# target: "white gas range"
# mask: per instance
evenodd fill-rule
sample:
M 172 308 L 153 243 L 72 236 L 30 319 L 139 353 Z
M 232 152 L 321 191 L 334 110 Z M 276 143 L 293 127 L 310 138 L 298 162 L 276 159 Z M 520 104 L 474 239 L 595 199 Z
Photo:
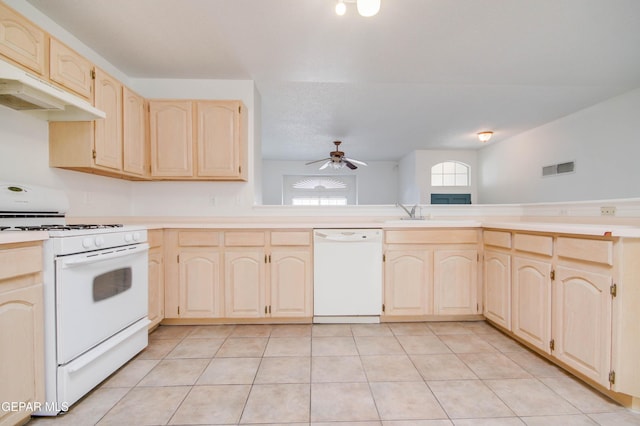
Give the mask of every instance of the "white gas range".
M 0 184 L 0 232 L 13 232 L 47 231 L 50 238 L 43 243 L 43 259 L 45 354 L 45 401 L 41 401 L 43 409 L 34 415 L 56 415 L 66 409 L 147 346 L 148 254 L 147 233 L 145 228 L 118 224 L 100 225 L 71 225 L 65 223 L 65 213 L 69 207 L 66 195 L 60 191 L 31 185 Z

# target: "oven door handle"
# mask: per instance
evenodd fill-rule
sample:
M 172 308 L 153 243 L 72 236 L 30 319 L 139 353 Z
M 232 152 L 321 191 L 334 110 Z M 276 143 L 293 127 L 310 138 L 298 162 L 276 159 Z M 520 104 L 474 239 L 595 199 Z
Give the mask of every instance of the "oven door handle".
M 98 252 L 91 254 L 87 254 L 77 258 L 61 259 L 62 267 L 72 267 L 80 265 L 84 265 L 108 260 L 120 257 L 123 257 L 143 252 L 148 250 L 150 246 L 146 243 L 130 246 L 123 248 L 115 248 L 102 252 Z

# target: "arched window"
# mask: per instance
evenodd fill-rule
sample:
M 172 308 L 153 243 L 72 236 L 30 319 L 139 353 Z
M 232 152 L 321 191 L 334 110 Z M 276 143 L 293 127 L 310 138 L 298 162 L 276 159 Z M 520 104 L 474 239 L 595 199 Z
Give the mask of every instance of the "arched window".
M 431 170 L 431 186 L 454 186 L 465 187 L 470 186 L 470 166 L 464 163 L 455 161 L 447 161 L 445 162 L 439 163 L 433 166 Z
M 357 204 L 356 189 L 356 175 L 350 175 L 316 176 L 310 175 L 285 175 L 283 178 L 283 205 L 299 205 L 328 206 Z

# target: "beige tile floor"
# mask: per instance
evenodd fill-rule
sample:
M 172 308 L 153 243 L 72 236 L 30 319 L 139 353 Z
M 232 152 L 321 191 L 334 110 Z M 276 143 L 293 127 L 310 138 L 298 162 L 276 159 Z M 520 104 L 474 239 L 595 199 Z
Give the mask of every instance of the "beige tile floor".
M 591 389 L 483 322 L 424 323 L 349 325 L 281 325 L 161 326 L 151 334 L 148 348 L 110 377 L 62 417 L 32 419 L 30 426 L 52 423 L 59 425 L 212 425 L 216 424 L 375 425 L 640 425 L 640 414 L 625 409 Z

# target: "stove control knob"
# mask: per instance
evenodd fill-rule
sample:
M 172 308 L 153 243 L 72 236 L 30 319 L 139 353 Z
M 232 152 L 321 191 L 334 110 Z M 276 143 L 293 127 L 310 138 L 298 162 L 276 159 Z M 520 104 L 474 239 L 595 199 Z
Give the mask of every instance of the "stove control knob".
M 91 237 L 87 237 L 82 240 L 82 246 L 85 248 L 90 248 L 94 243 L 94 239 Z
M 134 241 L 138 241 L 140 240 L 141 236 L 139 232 L 134 232 L 133 235 L 133 239 Z
M 104 238 L 101 236 L 97 236 L 95 240 L 95 245 L 98 247 L 102 246 L 104 243 Z
M 133 239 L 133 235 L 131 234 L 125 234 L 124 237 L 125 242 L 131 242 Z

